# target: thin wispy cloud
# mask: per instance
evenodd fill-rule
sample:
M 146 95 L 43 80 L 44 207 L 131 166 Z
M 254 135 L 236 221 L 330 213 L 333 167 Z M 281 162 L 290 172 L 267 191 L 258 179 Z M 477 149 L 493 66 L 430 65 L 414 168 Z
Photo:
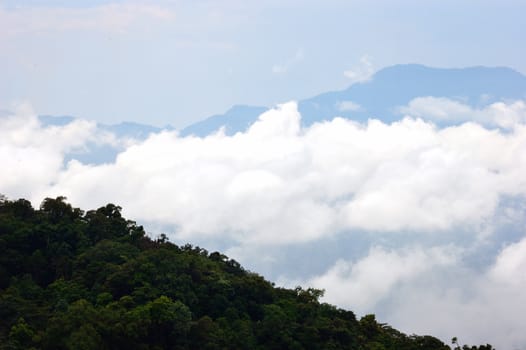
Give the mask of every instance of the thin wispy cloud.
M 357 103 L 352 101 L 342 101 L 337 104 L 337 107 L 339 111 L 360 111 L 364 108 Z
M 304 59 L 304 54 L 303 49 L 298 49 L 295 54 L 286 61 L 282 63 L 278 64 L 274 64 L 272 67 L 272 72 L 276 74 L 281 74 L 286 73 L 296 64 L 300 62 Z
M 74 7 L 17 7 L 9 9 L 3 8 L 0 4 L 0 38 L 12 38 L 22 35 L 39 35 L 47 33 L 71 31 L 103 31 L 113 33 L 126 33 L 130 27 L 142 21 L 174 21 L 176 16 L 174 11 L 157 5 L 125 3 L 110 3 L 91 7 L 78 8 Z
M 345 77 L 349 79 L 351 84 L 356 83 L 369 81 L 373 74 L 374 74 L 375 70 L 374 66 L 369 55 L 363 55 L 360 59 L 358 64 L 349 69 L 344 71 L 343 74 Z

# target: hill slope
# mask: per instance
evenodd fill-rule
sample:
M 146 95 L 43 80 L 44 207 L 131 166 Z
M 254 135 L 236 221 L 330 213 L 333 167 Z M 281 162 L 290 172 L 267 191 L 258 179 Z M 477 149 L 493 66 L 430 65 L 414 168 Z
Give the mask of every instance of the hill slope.
M 217 252 L 209 253 L 203 249 L 189 245 L 179 247 L 167 241 L 164 235 L 154 241 L 147 237 L 142 227 L 122 217 L 118 206 L 112 204 L 85 212 L 66 203 L 63 197 L 45 200 L 37 211 L 24 199 L 12 201 L 0 196 L 0 349 L 306 349 L 450 349 L 446 344 L 431 336 L 409 336 L 376 321 L 373 314 L 357 320 L 354 313 L 318 302 L 322 291 L 311 289 L 289 289 L 277 288 L 257 274 L 244 270 L 238 263 Z M 488 345 L 469 349 L 493 349 Z

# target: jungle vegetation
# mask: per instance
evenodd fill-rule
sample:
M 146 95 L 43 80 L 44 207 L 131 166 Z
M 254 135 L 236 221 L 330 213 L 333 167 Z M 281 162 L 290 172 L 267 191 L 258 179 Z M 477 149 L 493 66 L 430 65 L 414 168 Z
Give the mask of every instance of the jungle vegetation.
M 165 234 L 155 238 L 148 237 L 142 226 L 121 216 L 121 208 L 113 204 L 87 211 L 72 207 L 64 197 L 46 198 L 37 210 L 26 199 L 10 200 L 1 195 L 0 200 L 0 349 L 292 349 L 350 349 L 443 350 L 451 348 L 433 336 L 407 335 L 377 320 L 372 314 L 357 319 L 353 312 L 320 302 L 321 290 L 298 287 L 294 289 L 278 288 L 258 274 L 246 270 L 237 262 L 218 252 L 211 252 L 190 244 L 179 246 L 170 242 Z M 454 337 L 453 349 L 492 350 L 491 345 L 460 346 Z

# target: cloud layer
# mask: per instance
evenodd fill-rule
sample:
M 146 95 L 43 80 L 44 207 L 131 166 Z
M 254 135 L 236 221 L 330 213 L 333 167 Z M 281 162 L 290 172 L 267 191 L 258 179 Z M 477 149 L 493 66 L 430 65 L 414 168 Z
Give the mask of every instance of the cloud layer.
M 250 241 L 271 244 L 312 240 L 350 229 L 393 232 L 402 231 L 432 232 L 463 228 L 478 229 L 492 218 L 502 196 L 522 196 L 526 194 L 526 153 L 523 146 L 526 139 L 526 128 L 520 123 L 506 133 L 471 123 L 440 129 L 419 119 L 406 118 L 390 125 L 374 119 L 363 125 L 339 118 L 302 130 L 299 125 L 300 116 L 293 102 L 266 113 L 245 133 L 239 133 L 231 137 L 219 132 L 205 138 L 181 138 L 174 132 L 165 132 L 155 135 L 121 153 L 114 164 L 95 166 L 72 162 L 55 176 L 53 187 L 43 182 L 42 192 L 66 194 L 74 201 L 86 206 L 101 204 L 107 201 L 119 201 L 136 220 L 153 220 L 177 226 L 179 237 L 190 238 L 199 235 L 226 235 L 241 242 Z M 151 202 L 163 204 L 154 207 Z
M 526 298 L 523 291 L 526 286 L 525 272 L 526 254 L 526 239 L 523 239 L 502 249 L 496 257 L 494 264 L 482 271 L 469 268 L 461 261 L 465 252 L 452 246 L 434 247 L 415 246 L 401 249 L 389 249 L 374 247 L 367 256 L 355 262 L 339 260 L 325 273 L 302 283 L 326 290 L 325 301 L 354 310 L 360 314 L 370 313 L 373 308 L 378 311 L 380 319 L 387 319 L 405 331 L 420 334 L 432 334 L 447 340 L 460 335 L 462 343 L 476 343 L 489 342 L 498 348 L 509 349 L 522 349 L 526 343 L 526 337 L 522 330 L 524 326 L 523 312 L 520 306 L 525 304 Z
M 421 117 L 438 122 L 454 122 L 458 123 L 467 122 L 475 122 L 493 127 L 510 128 L 519 123 L 525 124 L 526 120 L 526 105 L 524 101 L 516 101 L 508 104 L 501 102 L 495 103 L 480 109 L 476 109 L 457 101 L 445 98 L 433 97 L 428 96 L 413 99 L 408 105 L 400 108 L 400 112 L 416 117 Z
M 13 115 L 0 118 L 0 161 L 5 165 L 0 175 L 0 192 L 10 197 L 25 197 L 37 204 L 46 196 L 66 195 L 75 207 L 92 208 L 111 202 L 123 206 L 125 215 L 155 230 L 162 229 L 178 241 L 223 242 L 223 246 L 250 266 L 272 262 L 275 247 L 301 247 L 364 233 L 369 241 L 368 248 L 361 253 L 333 256 L 328 268 L 320 273 L 295 275 L 289 271 L 280 275 L 282 284 L 302 283 L 326 289 L 326 300 L 362 313 L 377 312 L 386 320 L 409 331 L 438 334 L 445 339 L 462 334 L 466 342 L 490 342 L 505 348 L 526 345 L 522 330 L 525 325 L 515 305 L 524 305 L 526 240 L 524 230 L 498 237 L 510 222 L 525 222 L 526 204 L 526 110 L 524 102 L 498 103 L 477 111 L 451 100 L 419 98 L 402 109 L 407 116 L 391 125 L 375 119 L 362 124 L 340 118 L 302 128 L 296 103 L 287 103 L 265 113 L 246 132 L 228 136 L 221 131 L 204 138 L 179 136 L 177 132 L 166 131 L 151 135 L 144 141 L 116 139 L 114 135 L 103 132 L 92 122 L 78 120 L 64 126 L 42 127 L 30 109 L 23 106 Z M 63 163 L 66 154 L 81 150 L 92 142 L 123 147 L 115 162 L 97 165 L 84 164 L 76 160 Z M 441 128 L 427 120 L 447 119 L 456 114 L 457 126 Z M 485 263 L 472 263 L 470 258 L 490 254 Z

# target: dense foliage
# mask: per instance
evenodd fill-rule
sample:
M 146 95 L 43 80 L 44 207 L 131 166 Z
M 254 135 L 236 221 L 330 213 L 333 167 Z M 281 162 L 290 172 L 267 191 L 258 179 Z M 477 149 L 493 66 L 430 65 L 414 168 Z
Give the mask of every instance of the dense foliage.
M 357 320 L 353 313 L 318 301 L 323 292 L 313 289 L 278 289 L 257 274 L 244 270 L 238 263 L 217 252 L 209 254 L 206 250 L 189 245 L 180 247 L 169 242 L 164 235 L 154 240 L 145 235 L 143 228 L 121 216 L 121 208 L 112 204 L 86 212 L 71 206 L 63 197 L 45 199 L 37 211 L 29 201 L 23 199 L 12 201 L 0 196 L 0 349 L 281 349 L 450 349 L 446 344 L 431 336 L 409 336 L 376 321 L 373 314 Z M 466 349 L 493 349 L 488 345 Z

